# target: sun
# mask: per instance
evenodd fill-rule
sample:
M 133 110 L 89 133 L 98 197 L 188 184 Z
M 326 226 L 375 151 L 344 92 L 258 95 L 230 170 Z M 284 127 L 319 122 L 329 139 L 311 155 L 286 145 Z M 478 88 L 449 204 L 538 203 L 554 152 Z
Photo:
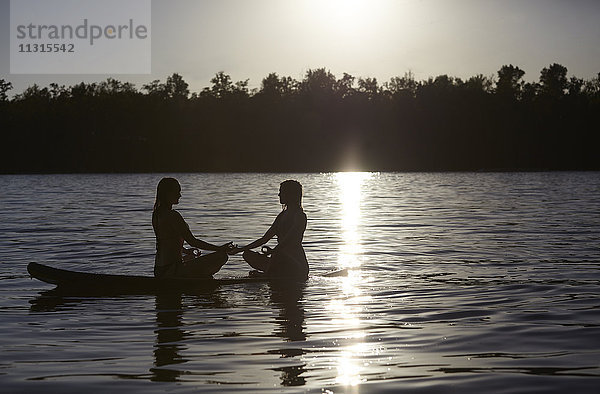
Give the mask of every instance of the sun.
M 366 0 L 321 0 L 306 2 L 305 6 L 310 8 L 311 19 L 324 29 L 331 33 L 336 33 L 341 35 L 361 32 L 365 32 L 365 29 L 372 26 L 373 21 L 372 12 L 374 8 L 374 2 Z
M 332 26 L 345 31 L 352 30 L 362 26 L 368 21 L 363 18 L 368 15 L 369 7 L 369 2 L 364 0 L 325 0 L 322 5 L 326 7 Z

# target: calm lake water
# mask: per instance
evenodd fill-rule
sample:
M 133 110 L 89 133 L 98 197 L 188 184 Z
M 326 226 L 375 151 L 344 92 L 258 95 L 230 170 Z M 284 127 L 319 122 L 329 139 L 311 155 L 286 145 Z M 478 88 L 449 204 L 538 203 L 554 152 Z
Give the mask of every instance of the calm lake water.
M 162 174 L 0 176 L 0 345 L 1 392 L 105 392 L 109 390 L 155 392 L 241 391 L 386 392 L 597 392 L 600 382 L 600 173 L 473 173 L 413 174 L 391 173 L 332 173 L 328 174 L 179 174 L 183 196 L 178 208 L 198 237 L 215 243 L 229 241 L 244 244 L 262 235 L 280 210 L 277 196 L 279 183 L 288 178 L 298 179 L 305 187 L 304 207 L 309 219 L 304 241 L 312 276 L 304 286 L 282 288 L 266 283 L 229 285 L 207 293 L 157 296 L 59 297 L 46 294 L 53 286 L 29 278 L 25 266 L 32 261 L 78 271 L 152 275 L 154 242 L 150 219 L 156 185 Z M 245 277 L 249 270 L 239 255 L 233 256 L 216 277 Z M 349 267 L 348 277 L 321 277 L 324 272 Z

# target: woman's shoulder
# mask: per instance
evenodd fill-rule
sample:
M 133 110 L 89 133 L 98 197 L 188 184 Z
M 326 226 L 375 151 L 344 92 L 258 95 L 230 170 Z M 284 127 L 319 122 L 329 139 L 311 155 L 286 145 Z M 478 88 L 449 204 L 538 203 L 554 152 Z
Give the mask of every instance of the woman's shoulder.
M 288 208 L 280 212 L 277 216 L 274 222 L 278 222 L 282 220 L 285 220 L 286 222 L 290 220 L 298 220 L 298 219 L 306 221 L 307 217 L 302 208 L 298 209 L 292 209 Z
M 171 220 L 177 225 L 187 227 L 187 223 L 186 223 L 184 218 L 183 217 L 179 212 L 175 210 L 171 210 Z
M 176 210 L 172 209 L 170 210 L 170 214 L 174 217 L 183 219 L 182 215 Z
M 288 215 L 292 216 L 294 219 L 307 220 L 307 216 L 302 208 L 297 209 L 289 210 Z
M 279 223 L 285 216 L 285 210 L 280 211 L 273 222 L 273 225 L 275 225 Z
M 171 209 L 160 209 L 153 211 L 153 217 L 155 217 L 159 218 L 163 220 L 172 221 L 183 221 L 183 217 L 182 216 L 178 211 Z

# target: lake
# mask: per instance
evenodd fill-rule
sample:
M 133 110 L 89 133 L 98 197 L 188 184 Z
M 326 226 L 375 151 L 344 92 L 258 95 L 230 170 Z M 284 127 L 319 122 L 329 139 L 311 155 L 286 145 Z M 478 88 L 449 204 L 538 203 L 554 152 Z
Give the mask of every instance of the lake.
M 563 172 L 555 173 L 334 173 L 312 174 L 172 174 L 182 183 L 182 198 L 178 208 L 197 237 L 213 243 L 231 241 L 243 245 L 261 236 L 281 209 L 277 196 L 279 183 L 291 177 L 304 185 L 303 205 L 309 219 L 304 241 L 312 275 L 304 285 L 287 286 L 265 283 L 235 284 L 202 293 L 98 297 L 58 296 L 48 292 L 53 286 L 29 278 L 25 266 L 33 261 L 61 268 L 89 272 L 152 275 L 155 244 L 150 218 L 157 184 L 163 174 L 57 175 L 0 175 L 0 314 L 0 381 L 5 392 L 105 392 L 109 390 L 155 392 L 241 391 L 256 392 L 491 392 L 500 393 L 597 392 L 600 382 L 600 172 Z M 248 276 L 249 268 L 237 254 L 214 277 Z M 325 272 L 348 267 L 348 277 L 322 277 Z

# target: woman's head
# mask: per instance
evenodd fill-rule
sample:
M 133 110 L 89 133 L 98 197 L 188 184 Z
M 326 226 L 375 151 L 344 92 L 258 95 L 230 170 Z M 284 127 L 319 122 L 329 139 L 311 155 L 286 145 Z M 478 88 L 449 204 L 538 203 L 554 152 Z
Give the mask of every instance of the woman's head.
M 286 180 L 280 184 L 279 196 L 281 204 L 285 205 L 286 208 L 291 207 L 301 207 L 302 191 L 302 185 L 298 181 L 292 180 Z
M 165 177 L 160 180 L 158 184 L 157 189 L 156 200 L 154 206 L 154 211 L 161 207 L 170 206 L 178 203 L 181 196 L 181 187 L 179 183 L 175 178 Z

